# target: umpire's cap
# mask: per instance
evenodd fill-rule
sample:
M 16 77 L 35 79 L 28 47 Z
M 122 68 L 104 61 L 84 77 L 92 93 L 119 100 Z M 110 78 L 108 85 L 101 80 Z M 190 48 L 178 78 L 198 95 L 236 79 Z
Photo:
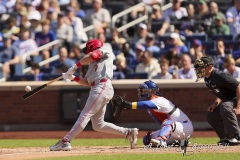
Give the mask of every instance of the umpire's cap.
M 214 63 L 213 59 L 209 57 L 201 57 L 200 59 L 196 59 L 194 63 L 194 68 L 205 67 L 210 66 L 208 65 L 213 65 Z

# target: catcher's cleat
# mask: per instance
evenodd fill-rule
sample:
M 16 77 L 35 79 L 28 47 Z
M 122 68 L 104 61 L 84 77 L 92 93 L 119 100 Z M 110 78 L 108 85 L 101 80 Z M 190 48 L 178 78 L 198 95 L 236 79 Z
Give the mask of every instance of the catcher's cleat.
M 49 147 L 50 151 L 62 151 L 60 150 L 65 151 L 70 151 L 71 149 L 72 148 L 70 143 L 68 142 L 64 142 L 61 140 L 60 140 L 54 145 Z
M 165 140 L 162 140 L 158 139 L 160 140 L 156 139 L 152 139 L 151 138 L 150 143 L 152 143 L 152 147 L 167 147 L 167 144 Z
M 133 149 L 135 146 L 137 142 L 138 129 L 136 128 L 130 128 L 129 130 L 128 128 L 128 133 L 126 137 L 127 139 L 128 137 L 128 141 L 129 139 L 131 149 Z

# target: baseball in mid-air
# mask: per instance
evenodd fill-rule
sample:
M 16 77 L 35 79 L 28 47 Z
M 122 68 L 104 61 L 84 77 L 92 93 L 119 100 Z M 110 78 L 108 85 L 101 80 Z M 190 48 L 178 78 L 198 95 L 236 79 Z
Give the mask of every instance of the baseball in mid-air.
M 26 86 L 25 89 L 26 93 L 27 92 L 31 91 L 31 87 L 30 86 Z

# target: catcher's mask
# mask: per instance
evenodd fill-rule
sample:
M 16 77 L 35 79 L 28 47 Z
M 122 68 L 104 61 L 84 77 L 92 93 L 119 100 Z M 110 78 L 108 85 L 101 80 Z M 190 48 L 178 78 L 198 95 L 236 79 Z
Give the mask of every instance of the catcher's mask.
M 200 80 L 201 78 L 205 77 L 205 73 L 206 67 L 214 64 L 213 59 L 211 58 L 206 57 L 202 57 L 200 58 L 195 60 L 194 65 L 195 70 L 197 77 L 197 78 L 196 82 Z
M 150 100 L 150 99 L 153 93 L 154 94 L 158 96 L 161 96 L 161 94 L 158 87 L 156 83 L 155 83 L 150 80 L 149 81 L 145 81 L 145 82 L 140 84 L 138 88 L 138 96 L 140 101 Z
M 86 44 L 86 46 L 87 47 L 83 48 L 83 52 L 87 54 L 90 52 L 91 52 L 97 49 L 102 47 L 103 45 L 103 44 L 100 40 L 96 39 L 91 39 L 93 40 L 89 40 Z

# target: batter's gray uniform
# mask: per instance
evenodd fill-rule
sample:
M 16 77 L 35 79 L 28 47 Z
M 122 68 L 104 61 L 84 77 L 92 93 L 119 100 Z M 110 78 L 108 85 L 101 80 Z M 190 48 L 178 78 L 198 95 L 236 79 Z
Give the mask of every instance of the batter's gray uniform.
M 115 124 L 105 122 L 104 119 L 107 103 L 112 99 L 114 92 L 113 87 L 111 81 L 113 74 L 113 54 L 107 47 L 102 47 L 98 50 L 100 50 L 102 54 L 100 60 L 92 62 L 89 66 L 86 76 L 88 83 L 91 84 L 91 88 L 90 93 L 84 108 L 81 113 L 78 119 L 70 131 L 66 135 L 64 138 L 65 141 L 70 141 L 76 137 L 85 127 L 88 123 L 91 119 L 93 129 L 98 131 L 115 134 L 123 135 L 127 135 L 129 129 L 113 125 Z

